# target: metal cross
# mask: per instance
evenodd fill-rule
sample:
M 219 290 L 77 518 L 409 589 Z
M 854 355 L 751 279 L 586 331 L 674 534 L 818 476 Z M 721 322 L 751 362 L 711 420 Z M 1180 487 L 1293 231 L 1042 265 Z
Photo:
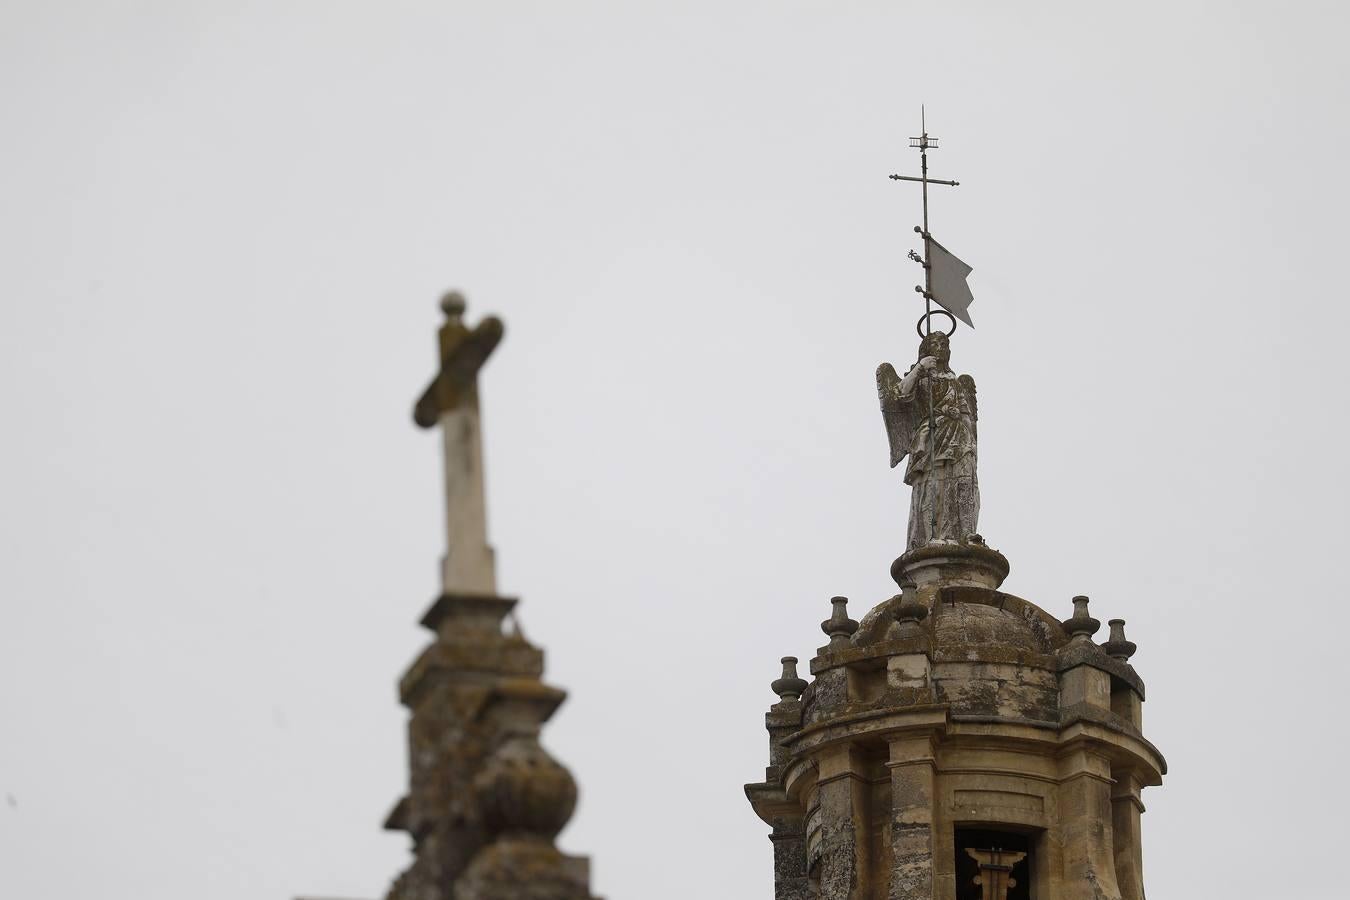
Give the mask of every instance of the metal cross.
M 916 286 L 915 290 L 922 293 L 925 299 L 925 313 L 924 317 L 925 335 L 931 333 L 932 300 L 931 265 L 931 236 L 929 232 L 928 205 L 928 184 L 937 184 L 951 186 L 959 186 L 959 181 L 933 179 L 928 177 L 927 151 L 931 147 L 936 149 L 938 138 L 929 136 L 926 130 L 926 112 L 921 105 L 921 136 L 910 138 L 910 147 L 919 149 L 921 156 L 921 177 L 893 174 L 888 177 L 892 180 L 918 182 L 922 184 L 923 227 L 914 229 L 922 235 L 924 242 L 924 253 L 921 262 L 925 271 L 925 282 L 922 288 Z M 912 251 L 909 257 L 914 258 Z

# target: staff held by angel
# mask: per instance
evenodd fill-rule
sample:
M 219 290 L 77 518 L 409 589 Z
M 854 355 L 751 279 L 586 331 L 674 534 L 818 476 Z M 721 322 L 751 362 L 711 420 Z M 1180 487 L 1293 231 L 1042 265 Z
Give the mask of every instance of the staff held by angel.
M 951 370 L 949 336 L 937 330 L 922 338 L 917 360 L 901 378 L 890 363 L 882 363 L 876 371 L 881 408 L 890 446 L 890 459 L 892 468 L 908 457 L 904 480 L 912 488 L 906 549 L 913 549 L 933 543 L 961 543 L 978 530 L 979 496 L 977 473 L 977 397 L 974 379 L 968 374 L 957 375 Z

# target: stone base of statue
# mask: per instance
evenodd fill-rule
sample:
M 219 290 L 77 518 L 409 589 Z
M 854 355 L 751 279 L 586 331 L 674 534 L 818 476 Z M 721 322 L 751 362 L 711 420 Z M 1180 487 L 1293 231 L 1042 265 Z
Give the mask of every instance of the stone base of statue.
M 971 535 L 965 542 L 934 542 L 908 551 L 894 561 L 891 567 L 892 578 L 903 588 L 909 585 L 920 588 L 927 584 L 939 581 L 948 584 L 997 589 L 1008 575 L 1010 568 L 1009 562 L 1003 554 L 985 545 L 979 535 Z

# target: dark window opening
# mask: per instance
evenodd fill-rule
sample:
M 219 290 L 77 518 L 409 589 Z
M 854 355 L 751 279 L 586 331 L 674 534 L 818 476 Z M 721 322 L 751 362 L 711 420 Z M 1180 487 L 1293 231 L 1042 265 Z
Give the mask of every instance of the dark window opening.
M 979 863 L 966 851 L 972 849 L 983 851 L 994 850 L 1026 854 L 1023 858 L 1012 866 L 1011 878 L 1015 883 L 1009 889 L 1006 895 L 1007 900 L 1030 900 L 1031 839 L 1024 834 L 980 828 L 957 828 L 955 832 L 955 846 L 956 900 L 982 900 L 983 894 L 982 885 L 975 883 L 981 872 Z

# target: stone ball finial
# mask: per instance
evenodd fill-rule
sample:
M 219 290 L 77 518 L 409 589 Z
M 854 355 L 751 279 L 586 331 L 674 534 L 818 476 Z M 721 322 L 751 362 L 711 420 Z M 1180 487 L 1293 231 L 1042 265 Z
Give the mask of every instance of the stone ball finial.
M 894 609 L 895 617 L 902 627 L 911 624 L 916 625 L 928 616 L 929 611 L 927 607 L 917 599 L 915 591 L 908 589 L 891 599 L 898 602 Z
M 456 319 L 462 316 L 466 309 L 467 303 L 465 296 L 456 289 L 443 294 L 439 304 L 442 311 L 448 319 Z
M 541 747 L 534 734 L 518 734 L 510 737 L 500 746 L 474 781 L 474 791 L 485 822 L 492 831 L 529 834 L 552 838 L 564 827 L 571 817 L 577 800 L 577 786 L 570 773 Z
M 782 702 L 800 700 L 802 694 L 808 685 L 806 681 L 797 675 L 796 666 L 798 661 L 796 657 L 787 656 L 780 659 L 783 667 L 781 676 L 770 684 L 771 690 L 778 695 Z
M 847 597 L 837 596 L 831 599 L 832 611 L 831 617 L 821 623 L 821 630 L 830 637 L 829 649 L 840 649 L 849 645 L 851 636 L 856 632 L 859 626 L 858 622 L 848 617 L 847 612 Z
M 1102 646 L 1103 650 L 1110 656 L 1123 662 L 1128 660 L 1137 651 L 1137 645 L 1126 639 L 1124 629 L 1125 623 L 1124 619 L 1111 619 L 1108 624 L 1110 629 L 1108 639 Z
M 1096 619 L 1091 617 L 1088 610 L 1089 598 L 1083 594 L 1073 597 L 1074 615 L 1061 623 L 1065 631 L 1075 640 L 1087 640 L 1100 629 L 1101 623 Z

